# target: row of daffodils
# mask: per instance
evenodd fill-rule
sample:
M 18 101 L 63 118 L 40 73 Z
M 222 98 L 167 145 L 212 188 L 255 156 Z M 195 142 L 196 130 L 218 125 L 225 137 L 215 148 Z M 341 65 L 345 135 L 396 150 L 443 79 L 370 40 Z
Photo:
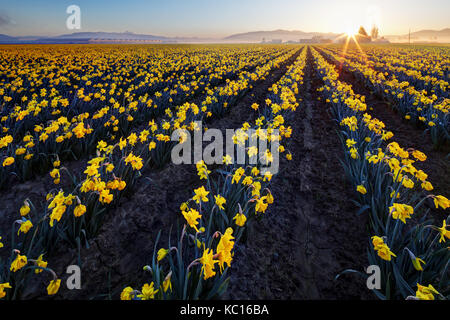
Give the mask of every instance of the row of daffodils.
M 426 173 L 414 167 L 416 161 L 425 161 L 427 156 L 418 150 L 405 149 L 392 140 L 393 135 L 380 120 L 374 118 L 366 112 L 367 108 L 364 97 L 354 93 L 350 85 L 338 80 L 338 74 L 334 66 L 328 63 L 320 53 L 312 49 L 318 75 L 323 81 L 323 86 L 319 89 L 322 100 L 331 105 L 334 118 L 339 126 L 339 136 L 345 149 L 345 156 L 342 162 L 347 176 L 355 189 L 360 214 L 364 213 L 369 215 L 369 228 L 371 235 L 368 253 L 369 264 L 378 266 L 381 271 L 381 289 L 373 289 L 377 296 L 382 299 L 443 299 L 448 296 L 450 283 L 448 270 L 450 257 L 447 241 L 450 237 L 450 231 L 446 229 L 449 218 L 442 218 L 442 226 L 435 226 L 431 220 L 427 220 L 425 202 L 431 199 L 435 208 L 448 209 L 450 202 L 445 196 L 432 194 L 433 187 Z M 356 272 L 351 269 L 344 272 Z
M 50 175 L 54 180 L 55 186 L 46 196 L 47 204 L 43 207 L 34 205 L 31 200 L 25 199 L 20 212 L 20 218 L 14 222 L 10 245 L 12 249 L 11 256 L 5 261 L 0 261 L 0 283 L 2 296 L 11 299 L 19 299 L 31 279 L 43 271 L 50 273 L 54 278 L 48 287 L 48 294 L 54 294 L 58 291 L 60 280 L 52 269 L 48 268 L 45 258 L 62 242 L 69 243 L 76 248 L 84 246 L 96 235 L 109 208 L 118 203 L 122 195 L 132 191 L 145 169 L 161 168 L 170 161 L 171 150 L 176 143 L 185 141 L 186 135 L 180 134 L 179 141 L 171 141 L 171 135 L 177 128 L 192 132 L 198 130 L 197 121 L 204 121 L 211 117 L 220 117 L 226 114 L 226 109 L 233 106 L 243 94 L 298 52 L 299 47 L 253 47 L 249 48 L 258 52 L 242 59 L 242 52 L 229 53 L 238 61 L 234 66 L 236 72 L 230 71 L 219 76 L 224 78 L 214 86 L 210 84 L 202 84 L 204 93 L 203 98 L 199 105 L 188 101 L 179 105 L 169 98 L 167 105 L 154 103 L 159 96 L 158 92 L 141 105 L 142 98 L 130 101 L 124 112 L 127 118 L 142 117 L 143 126 L 129 125 L 127 130 L 121 127 L 127 125 L 111 121 L 116 108 L 99 108 L 93 115 L 103 114 L 98 119 L 106 117 L 107 121 L 100 126 L 92 124 L 83 128 L 92 130 L 97 138 L 93 139 L 95 157 L 90 158 L 84 171 L 85 177 L 80 181 L 61 165 L 62 154 L 56 153 L 50 164 Z M 252 205 L 261 210 L 272 200 L 271 195 L 262 187 L 272 176 L 268 173 L 261 177 L 256 167 L 252 172 L 255 181 L 253 185 L 252 176 L 245 178 L 246 184 L 255 186 L 255 194 L 264 193 L 260 200 L 253 200 L 246 205 L 242 202 L 242 214 L 246 213 Z M 193 221 L 200 210 L 186 207 L 184 211 L 188 221 Z M 272 125 L 282 126 L 282 135 L 289 136 L 291 131 L 281 125 L 284 118 L 280 116 Z M 191 230 L 186 227 L 180 240 L 183 246 L 192 239 L 186 233 Z M 59 188 L 62 172 L 65 172 L 73 179 Z M 115 128 L 107 134 L 96 133 L 102 126 Z M 195 192 L 202 200 L 208 194 L 202 189 Z M 244 175 L 243 169 L 236 168 L 235 179 Z M 208 53 L 220 60 L 221 50 Z M 143 112 L 147 108 L 159 110 L 158 114 Z M 243 215 L 234 220 L 243 225 L 245 221 Z M 200 60 L 191 52 L 193 62 L 200 64 Z M 175 71 L 180 72 L 180 66 L 175 63 Z M 205 73 L 205 69 L 197 68 L 196 72 Z M 79 115 L 86 121 L 90 115 Z M 233 201 L 227 196 L 223 195 L 223 200 Z M 182 246 L 178 253 L 184 258 Z M 216 73 L 217 66 L 210 62 Z M 222 198 L 218 197 L 216 201 L 221 204 Z M 218 76 L 208 78 L 213 82 Z M 132 115 L 130 110 L 134 108 L 136 113 Z M 221 228 L 223 235 L 227 234 L 225 229 Z M 264 117 L 258 121 L 263 125 Z M 209 227 L 219 229 L 215 224 Z M 209 234 L 210 240 L 216 238 Z M 97 137 L 108 137 L 103 140 Z
M 49 51 L 42 49 L 5 49 L 2 53 L 3 60 L 0 65 L 0 148 L 0 188 L 6 186 L 11 179 L 23 181 L 48 172 L 55 160 L 73 160 L 93 153 L 98 142 L 102 140 L 114 142 L 150 120 L 173 112 L 174 107 L 193 100 L 195 96 L 213 92 L 226 81 L 255 77 L 255 68 L 263 66 L 289 51 L 289 48 L 261 47 L 230 47 L 181 49 L 169 47 L 160 49 L 130 46 L 119 50 L 115 47 L 81 47 L 79 52 L 72 52 L 77 48 L 61 46 Z
M 203 161 L 197 162 L 197 173 L 201 180 L 205 180 L 204 185 L 194 190 L 193 196 L 179 207 L 185 223 L 177 233 L 177 240 L 169 240 L 166 246 L 162 246 L 156 241 L 151 265 L 143 267 L 149 273 L 142 288 L 125 287 L 120 295 L 123 300 L 138 299 L 210 299 L 219 297 L 226 290 L 228 281 L 227 273 L 232 263 L 235 249 L 250 223 L 262 217 L 274 198 L 268 187 L 273 175 L 270 171 L 264 170 L 264 166 L 270 165 L 274 156 L 267 150 L 263 152 L 254 146 L 248 146 L 249 136 L 249 129 L 255 129 L 254 134 L 262 141 L 279 143 L 278 149 L 289 160 L 292 156 L 281 143 L 291 136 L 292 129 L 285 124 L 299 105 L 297 101 L 298 88 L 303 82 L 303 71 L 306 60 L 306 50 L 304 49 L 297 59 L 282 78 L 270 88 L 265 107 L 254 103 L 251 107 L 260 115 L 253 125 L 246 122 L 235 132 L 234 144 L 246 147 L 246 165 L 236 165 L 233 161 L 234 155 L 224 155 L 222 167 L 212 174 Z M 261 161 L 253 163 L 252 159 L 259 153 Z
M 364 47 L 363 52 L 354 48 L 348 48 L 345 53 L 345 57 L 367 63 L 367 65 L 376 70 L 381 72 L 390 74 L 401 82 L 406 81 L 416 89 L 428 95 L 434 95 L 441 97 L 448 98 L 450 89 L 447 65 L 450 63 L 450 59 L 446 49 L 439 47 L 428 47 L 412 49 L 411 48 L 405 49 L 398 46 L 387 47 L 371 46 L 369 45 Z M 330 47 L 333 51 L 336 47 Z
M 425 89 L 410 78 L 405 79 L 397 76 L 396 72 L 392 70 L 386 71 L 380 71 L 373 66 L 364 56 L 355 58 L 356 54 L 347 52 L 344 54 L 342 50 L 334 48 L 327 48 L 323 51 L 326 56 L 353 74 L 366 86 L 379 95 L 392 102 L 392 107 L 398 110 L 409 122 L 426 130 L 431 136 L 433 143 L 438 147 L 450 141 L 450 99 L 444 94 L 438 92 L 429 94 Z M 438 87 L 444 92 L 448 92 L 448 83 L 442 80 Z M 415 82 L 415 86 L 411 84 Z

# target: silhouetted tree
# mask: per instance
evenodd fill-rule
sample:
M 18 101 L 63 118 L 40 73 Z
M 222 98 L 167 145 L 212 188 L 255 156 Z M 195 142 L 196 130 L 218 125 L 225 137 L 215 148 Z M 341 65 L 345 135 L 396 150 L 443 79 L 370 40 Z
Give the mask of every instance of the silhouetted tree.
M 372 28 L 371 32 L 371 36 L 373 39 L 377 39 L 379 36 L 379 31 L 378 27 L 374 25 Z
M 363 26 L 360 26 L 358 33 L 361 35 L 368 36 L 367 32 L 366 31 Z

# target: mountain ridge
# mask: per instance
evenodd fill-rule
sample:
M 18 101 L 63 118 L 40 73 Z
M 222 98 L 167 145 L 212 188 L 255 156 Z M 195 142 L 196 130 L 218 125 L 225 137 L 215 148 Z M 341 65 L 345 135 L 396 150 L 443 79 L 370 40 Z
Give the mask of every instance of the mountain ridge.
M 148 34 L 139 34 L 127 31 L 125 32 L 77 32 L 55 36 L 42 37 L 34 36 L 19 36 L 15 37 L 4 34 L 0 34 L 0 43 L 6 44 L 23 43 L 90 43 L 100 40 L 104 43 L 131 42 L 135 41 L 140 42 L 183 43 L 212 43 L 210 42 L 225 43 L 239 42 L 243 43 L 269 41 L 275 40 L 290 41 L 298 41 L 301 39 L 309 39 L 315 36 L 333 40 L 339 37 L 343 33 L 323 32 L 307 32 L 299 30 L 291 30 L 277 29 L 275 30 L 267 30 L 253 31 L 233 34 L 226 37 L 219 38 L 191 37 L 184 37 L 180 36 L 172 37 Z M 434 41 L 439 41 L 450 42 L 450 28 L 445 28 L 441 30 L 433 30 L 427 29 L 416 31 L 411 33 L 411 39 L 415 40 Z M 405 35 L 386 35 L 385 39 L 403 41 L 409 37 L 409 33 Z

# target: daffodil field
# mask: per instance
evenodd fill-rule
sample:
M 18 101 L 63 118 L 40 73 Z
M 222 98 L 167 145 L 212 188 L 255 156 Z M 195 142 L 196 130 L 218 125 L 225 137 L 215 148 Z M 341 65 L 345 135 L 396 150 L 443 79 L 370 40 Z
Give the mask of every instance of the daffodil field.
M 369 299 L 448 299 L 450 295 L 449 207 L 450 71 L 450 47 L 385 45 L 314 45 L 60 45 L 0 46 L 0 300 L 42 299 L 201 300 L 222 298 L 238 288 L 248 254 L 257 229 L 284 220 L 276 229 L 266 228 L 268 243 L 310 232 L 310 226 L 298 226 L 295 218 L 287 218 L 288 211 L 299 212 L 295 203 L 276 203 L 283 194 L 298 195 L 320 193 L 342 195 L 341 203 L 350 204 L 349 211 L 332 213 L 343 218 L 340 228 L 362 229 L 361 235 L 341 241 L 360 241 L 364 251 L 350 252 L 351 262 L 326 255 L 332 277 L 324 280 L 337 298 L 337 283 L 368 278 L 363 266 L 379 266 L 381 287 L 375 289 L 361 288 Z M 236 163 L 236 154 L 223 154 L 219 163 L 194 162 L 192 166 L 172 163 L 173 152 L 179 143 L 190 142 L 190 136 L 216 128 L 233 129 L 232 144 L 244 148 L 243 163 Z M 309 154 L 315 156 L 325 152 L 328 164 L 339 164 L 338 169 L 320 170 L 321 179 L 301 174 L 290 178 L 312 186 L 301 190 L 284 181 L 292 168 L 300 168 Z M 79 291 L 66 289 L 66 265 L 78 265 L 86 282 Z M 278 159 L 274 151 L 250 145 L 253 137 L 273 145 L 280 158 L 278 171 L 265 170 Z M 140 203 L 140 197 L 166 203 L 156 209 Z M 277 265 L 284 274 L 282 259 L 296 253 L 295 248 L 286 248 Z M 157 185 L 157 177 L 167 174 L 173 183 Z M 330 186 L 328 181 L 342 175 L 347 183 Z M 132 235 L 126 232 L 128 216 L 134 217 Z M 325 246 L 340 236 L 324 235 Z M 299 141 L 315 137 L 314 148 Z M 320 164 L 312 160 L 306 167 L 312 170 Z M 288 272 L 302 274 L 300 258 L 298 268 Z M 326 215 L 317 209 L 305 214 Z M 256 263 L 270 259 L 263 254 Z M 332 124 L 324 130 L 323 120 Z M 324 223 L 335 218 L 323 216 Z

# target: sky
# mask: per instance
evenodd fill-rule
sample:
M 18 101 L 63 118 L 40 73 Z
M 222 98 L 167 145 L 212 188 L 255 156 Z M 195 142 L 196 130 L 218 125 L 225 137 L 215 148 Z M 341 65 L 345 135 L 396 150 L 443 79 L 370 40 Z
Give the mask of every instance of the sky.
M 92 32 L 96 31 L 115 32 L 128 32 L 169 36 L 177 36 L 222 37 L 241 32 L 282 29 L 289 30 L 300 30 L 310 32 L 332 32 L 336 33 L 354 31 L 360 25 L 370 28 L 373 23 L 377 24 L 382 35 L 407 34 L 409 29 L 416 31 L 424 29 L 433 29 L 438 30 L 449 27 L 450 0 L 317 0 L 313 1 L 297 0 L 144 0 L 129 0 L 125 1 L 105 0 L 0 0 L 0 33 L 15 36 L 38 35 L 56 35 L 77 32 Z M 65 23 L 69 15 L 65 11 L 70 4 L 80 6 L 81 16 L 81 30 L 68 30 Z

